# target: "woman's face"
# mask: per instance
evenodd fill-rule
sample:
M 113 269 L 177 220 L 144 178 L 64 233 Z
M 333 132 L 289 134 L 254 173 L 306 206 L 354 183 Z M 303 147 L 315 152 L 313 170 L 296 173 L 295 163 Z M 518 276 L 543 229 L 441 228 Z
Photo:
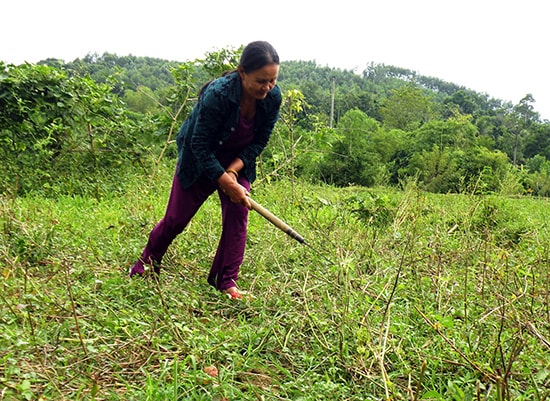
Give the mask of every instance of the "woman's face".
M 239 69 L 239 73 L 242 80 L 243 93 L 257 100 L 260 100 L 265 98 L 270 90 L 275 86 L 277 80 L 279 69 L 279 65 L 275 64 L 269 64 L 257 70 L 247 73 Z

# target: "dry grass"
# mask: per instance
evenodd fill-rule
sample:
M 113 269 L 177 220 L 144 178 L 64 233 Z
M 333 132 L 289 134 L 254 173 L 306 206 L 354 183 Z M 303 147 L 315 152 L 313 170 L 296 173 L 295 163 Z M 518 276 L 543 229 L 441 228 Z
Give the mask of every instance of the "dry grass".
M 371 400 L 467 399 L 490 400 L 545 400 L 550 396 L 550 333 L 547 204 L 546 200 L 459 196 L 428 196 L 410 187 L 403 191 L 321 188 L 300 184 L 291 198 L 284 195 L 291 189 L 283 182 L 256 189 L 253 197 L 306 237 L 313 250 L 290 239 L 256 214 L 251 214 L 248 246 L 241 282 L 253 295 L 237 303 L 208 287 L 204 278 L 217 241 L 219 212 L 214 200 L 208 202 L 184 234 L 173 244 L 166 258 L 160 280 L 127 280 L 126 269 L 142 248 L 148 231 L 164 211 L 166 186 L 163 179 L 146 190 L 99 202 L 85 199 L 2 199 L 1 208 L 0 272 L 3 278 L 0 300 L 0 399 L 189 400 L 249 399 L 254 400 Z M 218 374 L 210 375 L 207 367 L 216 367 Z

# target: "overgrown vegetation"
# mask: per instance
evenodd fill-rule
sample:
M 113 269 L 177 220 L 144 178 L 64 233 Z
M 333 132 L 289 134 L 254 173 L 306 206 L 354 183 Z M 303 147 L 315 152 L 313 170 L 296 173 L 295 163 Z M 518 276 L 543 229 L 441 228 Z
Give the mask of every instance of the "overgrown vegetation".
M 288 101 L 264 161 L 264 167 L 316 182 L 344 186 L 351 184 L 364 186 L 389 185 L 398 187 L 401 181 L 415 178 L 424 190 L 441 193 L 454 192 L 500 193 L 505 188 L 509 193 L 548 196 L 550 192 L 550 124 L 533 111 L 534 99 L 528 94 L 514 105 L 435 78 L 425 77 L 405 69 L 382 65 L 371 65 L 361 74 L 318 66 L 311 62 L 283 62 L 279 81 Z M 124 185 L 116 177 L 137 166 L 148 170 L 164 157 L 175 158 L 174 135 L 193 104 L 197 92 L 204 82 L 235 66 L 241 49 L 225 49 L 205 54 L 204 59 L 178 63 L 172 61 L 107 54 L 90 56 L 67 63 L 48 59 L 39 65 L 1 66 L 3 73 L 0 82 L 0 144 L 6 162 L 1 169 L 0 189 L 4 192 L 19 194 L 38 192 L 54 196 L 60 193 L 92 193 L 99 197 Z M 59 181 L 66 179 L 72 184 L 65 188 Z
M 381 400 L 550 400 L 550 291 L 548 203 L 550 184 L 549 125 L 532 112 L 530 95 L 513 106 L 460 87 L 395 67 L 371 66 L 361 75 L 293 61 L 282 66 L 280 84 L 285 91 L 280 120 L 262 157 L 252 196 L 307 238 L 308 246 L 296 243 L 251 211 L 247 249 L 240 285 L 252 294 L 244 300 L 231 300 L 208 286 L 205 279 L 219 236 L 219 208 L 213 196 L 168 251 L 160 278 L 128 279 L 127 270 L 142 250 L 151 227 L 163 214 L 174 169 L 175 134 L 204 81 L 235 65 L 239 50 L 221 50 L 192 62 L 178 63 L 132 57 L 92 56 L 66 64 L 54 59 L 38 65 L 6 66 L 0 63 L 0 212 L 0 400 Z M 329 114 L 332 82 L 336 84 L 334 115 Z
M 158 181 L 100 201 L 79 197 L 2 199 L 0 214 L 2 225 L 0 264 L 3 277 L 0 345 L 0 399 L 191 400 L 321 400 L 420 400 L 542 400 L 550 397 L 550 333 L 548 243 L 548 203 L 540 200 L 480 196 L 427 194 L 410 184 L 402 191 L 350 187 L 344 190 L 298 183 L 292 202 L 290 182 L 257 186 L 252 195 L 306 237 L 313 250 L 290 239 L 256 214 L 251 214 L 249 241 L 240 284 L 252 294 L 243 301 L 230 300 L 207 285 L 205 278 L 218 237 L 218 206 L 213 198 L 169 251 L 159 282 L 152 279 L 128 280 L 127 269 L 141 249 L 150 228 L 163 212 L 172 168 L 164 168 Z

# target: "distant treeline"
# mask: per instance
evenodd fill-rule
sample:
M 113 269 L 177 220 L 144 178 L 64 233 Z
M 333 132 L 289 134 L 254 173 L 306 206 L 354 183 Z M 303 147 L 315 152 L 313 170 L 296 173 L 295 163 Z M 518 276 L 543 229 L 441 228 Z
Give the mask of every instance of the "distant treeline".
M 373 63 L 361 73 L 322 66 L 310 61 L 290 61 L 281 63 L 279 82 L 284 94 L 281 120 L 262 159 L 262 173 L 276 178 L 297 176 L 336 185 L 399 185 L 405 180 L 416 180 L 421 188 L 435 192 L 463 192 L 550 195 L 550 122 L 541 120 L 533 108 L 535 100 L 529 93 L 516 105 L 437 78 L 422 76 L 411 70 Z M 37 64 L 7 65 L 0 63 L 0 144 L 4 159 L 0 190 L 5 193 L 21 194 L 38 191 L 48 193 L 94 193 L 98 196 L 119 189 L 125 172 L 147 171 L 164 159 L 175 157 L 174 135 L 194 102 L 197 91 L 207 81 L 236 66 L 242 48 L 207 53 L 203 59 L 183 62 L 113 54 L 91 55 L 69 62 L 49 58 Z

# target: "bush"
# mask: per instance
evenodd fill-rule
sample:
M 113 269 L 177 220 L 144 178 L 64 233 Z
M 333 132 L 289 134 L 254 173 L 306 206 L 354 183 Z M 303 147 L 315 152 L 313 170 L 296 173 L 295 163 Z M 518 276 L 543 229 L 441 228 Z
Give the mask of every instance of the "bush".
M 116 183 L 119 170 L 127 165 L 143 162 L 144 150 L 138 145 L 139 125 L 128 118 L 127 112 L 119 98 L 112 93 L 112 84 L 98 84 L 88 77 L 69 76 L 63 70 L 42 65 L 25 64 L 20 66 L 0 66 L 3 71 L 0 80 L 0 110 L 0 150 L 3 161 L 0 168 L 0 192 L 15 194 L 38 192 L 49 194 L 67 193 L 67 189 L 84 193 L 97 191 L 97 184 L 101 181 Z M 66 186 L 67 180 L 73 184 Z

